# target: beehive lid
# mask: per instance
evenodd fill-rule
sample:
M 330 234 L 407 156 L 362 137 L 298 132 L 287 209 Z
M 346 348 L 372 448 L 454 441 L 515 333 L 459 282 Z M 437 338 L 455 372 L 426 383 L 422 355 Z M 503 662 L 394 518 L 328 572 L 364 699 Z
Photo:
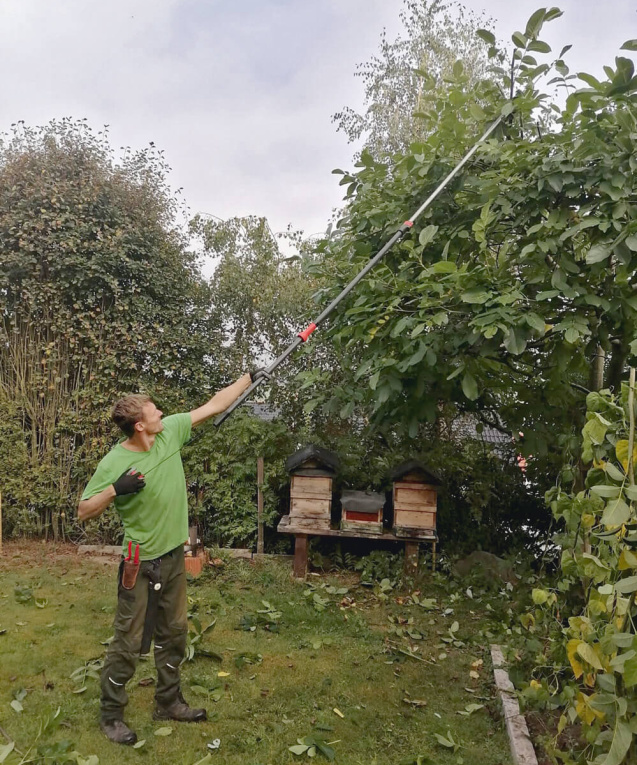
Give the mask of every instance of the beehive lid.
M 349 511 L 363 513 L 376 514 L 383 508 L 385 501 L 384 495 L 379 493 L 353 490 L 346 490 L 342 492 L 341 501 L 342 508 Z
M 415 460 L 409 460 L 393 468 L 390 474 L 390 480 L 393 482 L 399 481 L 405 476 L 411 473 L 416 473 L 424 483 L 440 485 L 443 483 L 437 475 L 423 464 Z
M 336 454 L 314 444 L 310 444 L 297 451 L 286 460 L 285 466 L 288 473 L 299 475 L 314 475 L 333 476 L 339 470 L 339 461 Z

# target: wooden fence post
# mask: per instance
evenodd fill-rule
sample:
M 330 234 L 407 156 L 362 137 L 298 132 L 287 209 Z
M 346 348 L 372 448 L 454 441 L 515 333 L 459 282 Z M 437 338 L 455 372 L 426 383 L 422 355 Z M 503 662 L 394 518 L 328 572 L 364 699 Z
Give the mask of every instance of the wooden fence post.
M 263 491 L 262 489 L 264 481 L 264 457 L 257 457 L 257 501 L 258 523 L 257 550 L 257 555 L 262 555 L 264 552 L 264 539 L 263 516 Z

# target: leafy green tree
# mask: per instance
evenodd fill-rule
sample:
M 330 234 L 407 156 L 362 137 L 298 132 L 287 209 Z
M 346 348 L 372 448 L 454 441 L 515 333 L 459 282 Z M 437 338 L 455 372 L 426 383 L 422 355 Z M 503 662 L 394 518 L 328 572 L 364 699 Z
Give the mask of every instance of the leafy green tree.
M 477 28 L 487 23 L 459 3 L 440 0 L 404 0 L 400 16 L 405 31 L 390 42 L 384 31 L 381 37 L 379 53 L 364 64 L 359 66 L 356 74 L 363 80 L 366 110 L 361 114 L 348 107 L 334 115 L 334 120 L 350 141 L 362 140 L 367 151 L 375 157 L 407 150 L 409 144 L 427 134 L 432 128 L 426 118 L 432 94 L 446 91 L 446 78 L 451 77 L 460 60 L 472 83 L 479 81 L 487 72 L 488 60 L 485 50 L 476 36 Z
M 207 353 L 209 291 L 178 227 L 180 210 L 166 183 L 166 167 L 162 154 L 152 147 L 139 152 L 128 151 L 116 162 L 106 132 L 95 135 L 84 122 L 64 120 L 34 130 L 19 124 L 0 144 L 0 392 L 22 424 L 22 437 L 13 446 L 18 454 L 25 448 L 28 455 L 21 496 L 28 495 L 28 506 L 40 525 L 57 536 L 65 531 L 65 513 L 76 504 L 77 489 L 112 442 L 114 434 L 107 421 L 110 404 L 120 394 L 145 389 L 176 406 L 215 383 Z M 10 466 L 2 463 L 0 483 L 6 487 Z
M 575 81 L 562 57 L 546 65 L 536 59 L 551 50 L 538 36 L 544 22 L 561 14 L 557 9 L 542 9 L 532 16 L 524 32 L 513 34 L 514 53 L 506 69 L 491 34 L 482 32 L 495 65 L 495 76 L 476 83 L 458 66 L 445 94 L 432 102 L 430 132 L 402 154 L 377 158 L 364 151 L 355 172 L 342 175 L 351 199 L 334 234 L 318 244 L 335 294 L 454 166 L 496 115 L 507 117 L 499 135 L 485 143 L 456 180 L 418 222 L 413 231 L 361 285 L 334 320 L 329 331 L 343 364 L 356 368 L 359 404 L 371 407 L 375 420 L 401 426 L 416 436 L 420 422 L 435 419 L 440 401 L 450 402 L 514 433 L 524 431 L 525 449 L 539 456 L 556 443 L 556 435 L 582 419 L 581 390 L 588 387 L 594 357 L 609 356 L 604 383 L 618 386 L 635 333 L 636 301 L 633 284 L 637 258 L 637 209 L 634 203 L 634 132 L 637 82 L 632 61 L 619 56 L 602 83 L 586 74 L 578 75 L 587 87 L 574 89 Z M 537 76 L 555 74 L 554 83 L 573 89 L 562 107 L 535 86 Z M 504 102 L 496 79 L 515 95 L 512 102 Z M 333 391 L 338 401 L 346 401 L 347 388 Z

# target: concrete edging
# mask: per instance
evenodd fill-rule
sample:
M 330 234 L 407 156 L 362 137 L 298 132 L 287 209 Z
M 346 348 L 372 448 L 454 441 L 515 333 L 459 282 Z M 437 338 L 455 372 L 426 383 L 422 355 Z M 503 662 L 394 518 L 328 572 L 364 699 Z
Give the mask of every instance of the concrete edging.
M 505 723 L 510 745 L 514 765 L 538 765 L 537 757 L 531 741 L 527 723 L 520 711 L 519 705 L 514 688 L 506 669 L 501 647 L 493 643 L 490 647 L 496 687 L 502 704 Z

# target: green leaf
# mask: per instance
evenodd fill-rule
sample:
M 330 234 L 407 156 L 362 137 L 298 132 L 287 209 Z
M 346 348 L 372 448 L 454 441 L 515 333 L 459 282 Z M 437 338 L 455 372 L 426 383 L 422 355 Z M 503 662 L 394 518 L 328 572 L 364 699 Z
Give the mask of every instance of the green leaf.
M 289 751 L 296 755 L 300 755 L 304 754 L 308 751 L 309 747 L 309 746 L 308 746 L 300 744 L 289 747 Z
M 591 491 L 601 497 L 606 498 L 614 498 L 619 497 L 621 491 L 620 487 L 607 485 L 602 485 L 591 486 Z
M 145 745 L 146 741 L 145 739 L 140 739 L 142 740 L 138 740 L 133 746 L 134 749 L 139 749 L 143 747 Z
M 606 758 L 602 761 L 602 765 L 622 765 L 632 743 L 632 732 L 628 724 L 617 718 L 612 743 L 610 749 Z
M 549 592 L 543 589 L 532 589 L 532 599 L 534 604 L 539 605 L 546 603 L 549 597 Z
M 629 506 L 621 499 L 614 499 L 609 502 L 606 507 L 602 519 L 602 523 L 607 527 L 617 527 L 627 522 L 630 517 L 631 513 Z
M 576 651 L 582 659 L 583 659 L 597 670 L 602 670 L 603 668 L 599 658 L 591 646 L 587 643 L 581 642 L 577 647 Z
M 524 352 L 527 342 L 521 329 L 515 327 L 511 327 L 504 339 L 504 345 L 507 350 L 514 355 L 519 355 Z
M 21 713 L 24 709 L 22 704 L 16 699 L 15 699 L 10 702 L 10 706 L 13 708 L 16 713 Z
M 515 32 L 512 36 L 512 40 L 514 44 L 517 48 L 526 48 L 527 40 L 525 36 L 520 32 Z
M 637 591 L 637 576 L 630 576 L 625 578 L 621 579 L 615 584 L 614 588 L 616 592 L 623 594 L 628 594 Z
M 622 50 L 637 51 L 637 39 L 630 39 L 632 40 L 627 40 L 621 47 L 620 49 Z
M 529 38 L 536 38 L 541 29 L 547 12 L 545 8 L 540 8 L 533 13 L 526 24 L 525 35 Z
M 487 292 L 482 289 L 473 289 L 462 293 L 461 298 L 462 301 L 467 303 L 474 304 L 484 304 L 489 300 L 490 296 Z
M 624 473 L 617 468 L 612 462 L 607 461 L 604 465 L 604 469 L 611 479 L 619 482 L 623 482 L 625 478 Z
M 159 728 L 154 731 L 154 735 L 157 736 L 162 737 L 166 737 L 171 735 L 173 731 L 172 727 L 163 727 Z
M 464 394 L 469 400 L 473 401 L 477 399 L 479 395 L 478 387 L 477 382 L 473 375 L 468 371 L 464 375 L 462 382 L 462 389 Z
M 605 260 L 610 256 L 611 250 L 605 245 L 593 245 L 586 255 L 586 263 L 590 265 L 601 262 Z
M 627 660 L 624 664 L 623 681 L 626 688 L 630 688 L 637 685 L 637 655 L 632 658 Z M 630 634 L 631 641 L 627 644 L 631 646 L 633 636 Z
M 546 325 L 545 320 L 535 313 L 531 312 L 525 315 L 525 319 L 527 323 L 534 329 L 543 334 L 545 333 Z
M 438 261 L 431 266 L 431 272 L 438 274 L 448 274 L 457 272 L 457 267 L 454 261 L 440 260 L 442 261 Z
M 420 232 L 419 237 L 419 241 L 421 245 L 425 246 L 431 242 L 435 236 L 435 235 L 438 230 L 438 226 L 433 225 L 429 225 Z
M 494 34 L 488 30 L 484 29 L 478 29 L 476 32 L 477 36 L 479 37 L 487 43 L 491 45 L 495 45 L 496 40 Z

